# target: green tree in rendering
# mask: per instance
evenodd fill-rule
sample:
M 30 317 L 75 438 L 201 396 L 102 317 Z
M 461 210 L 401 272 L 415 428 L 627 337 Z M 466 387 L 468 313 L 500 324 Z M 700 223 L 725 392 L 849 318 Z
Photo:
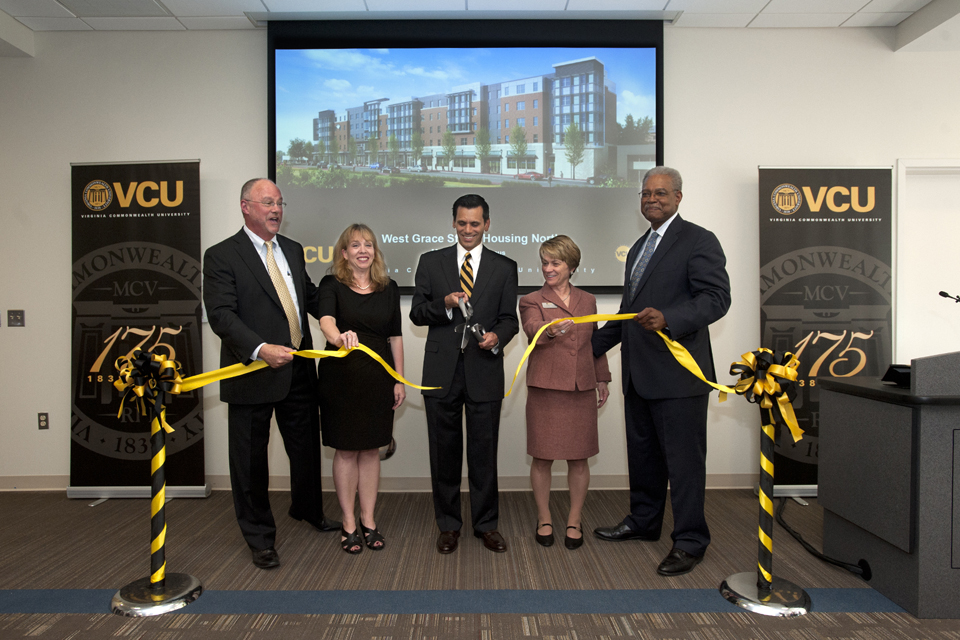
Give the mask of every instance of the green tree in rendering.
M 356 139 L 352 135 L 348 137 L 347 152 L 348 160 L 350 164 L 355 164 L 358 153 L 358 147 Z
M 421 133 L 418 131 L 412 134 L 411 149 L 412 160 L 414 164 L 419 165 L 421 162 L 424 146 L 423 138 Z
M 276 154 L 276 163 L 278 166 L 282 164 L 283 160 L 283 152 L 277 149 Z
M 483 126 L 476 131 L 476 142 L 475 144 L 476 154 L 481 164 L 481 173 L 488 173 L 488 167 L 485 159 L 489 156 L 491 148 L 490 135 L 489 130 Z
M 652 119 L 648 116 L 646 116 L 641 120 L 637 122 L 637 132 L 638 144 L 646 144 L 648 136 L 651 130 L 653 123 Z
M 322 162 L 325 160 L 325 156 L 327 152 L 325 141 L 319 140 L 316 146 L 316 150 L 318 154 L 318 162 Z
M 336 137 L 331 137 L 329 148 L 329 153 L 331 154 L 332 162 L 337 163 L 339 162 L 339 152 L 340 154 L 339 144 Z
M 291 159 L 291 163 L 299 161 L 304 157 L 306 141 L 300 138 L 291 139 L 288 149 L 288 153 Z
M 441 145 L 444 153 L 447 164 L 452 170 L 453 159 L 456 152 L 456 141 L 453 133 L 449 130 L 444 132 Z
M 367 150 L 371 164 L 378 160 L 378 132 L 374 129 L 370 130 L 367 145 Z
M 307 164 L 313 163 L 313 155 L 316 149 L 311 141 L 307 141 L 304 146 L 304 157 L 306 158 Z
M 584 137 L 577 124 L 573 122 L 566 130 L 564 136 L 565 157 L 572 168 L 572 178 L 575 179 L 576 168 L 583 160 L 585 148 L 585 144 Z
M 388 139 L 388 147 L 391 167 L 397 167 L 399 162 L 400 144 L 395 134 L 391 133 Z
M 521 160 L 526 154 L 528 146 L 525 129 L 516 124 L 510 132 L 510 141 L 511 151 L 517 166 L 517 173 L 519 176 Z

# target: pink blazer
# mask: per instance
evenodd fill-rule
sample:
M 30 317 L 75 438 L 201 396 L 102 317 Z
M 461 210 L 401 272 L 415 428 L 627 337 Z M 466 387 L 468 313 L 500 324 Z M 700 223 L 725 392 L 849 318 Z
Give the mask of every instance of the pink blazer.
M 597 327 L 596 323 L 574 325 L 573 329 L 551 339 L 544 331 L 529 358 L 526 376 L 528 386 L 566 391 L 595 389 L 598 382 L 610 382 L 611 378 L 606 355 L 594 359 L 591 342 L 592 333 Z M 530 341 L 542 326 L 555 319 L 593 314 L 597 312 L 596 300 L 593 295 L 572 286 L 569 300 L 565 305 L 550 286 L 544 285 L 541 289 L 522 297 L 519 302 L 520 318 L 523 330 Z

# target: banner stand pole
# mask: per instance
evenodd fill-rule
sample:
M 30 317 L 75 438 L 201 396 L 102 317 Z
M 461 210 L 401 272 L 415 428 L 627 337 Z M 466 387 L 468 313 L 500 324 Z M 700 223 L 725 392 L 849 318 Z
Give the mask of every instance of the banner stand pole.
M 165 551 L 166 524 L 165 519 L 166 488 L 165 483 L 165 427 L 165 405 L 171 389 L 179 386 L 178 364 L 153 355 L 149 352 L 137 351 L 127 370 L 122 369 L 118 386 L 132 378 L 152 407 L 151 440 L 151 575 L 128 584 L 115 594 L 111 602 L 111 613 L 129 617 L 143 617 L 165 614 L 179 609 L 198 599 L 203 590 L 201 582 L 191 575 L 178 573 L 166 574 Z M 165 373 L 171 373 L 173 377 L 164 378 Z

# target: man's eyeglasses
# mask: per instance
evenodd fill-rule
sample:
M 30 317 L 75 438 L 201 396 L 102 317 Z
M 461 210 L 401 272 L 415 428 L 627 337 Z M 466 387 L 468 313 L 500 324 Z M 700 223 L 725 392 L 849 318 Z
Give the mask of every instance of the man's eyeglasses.
M 269 200 L 263 201 L 259 201 L 247 199 L 242 200 L 249 202 L 254 202 L 262 205 L 268 208 L 273 208 L 271 207 L 278 206 L 284 209 L 288 203 L 283 201 L 283 200 L 276 202 Z
M 653 192 L 644 190 L 639 193 L 641 199 L 650 199 L 651 197 L 655 197 L 659 199 L 665 198 L 669 193 L 667 190 L 659 189 Z

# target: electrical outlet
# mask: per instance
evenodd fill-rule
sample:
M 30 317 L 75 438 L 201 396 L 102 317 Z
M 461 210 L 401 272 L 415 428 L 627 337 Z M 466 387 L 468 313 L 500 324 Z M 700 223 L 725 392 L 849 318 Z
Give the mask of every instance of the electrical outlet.
M 21 327 L 25 326 L 25 315 L 24 310 L 8 310 L 7 316 L 8 327 Z
M 49 429 L 49 418 L 48 413 L 38 413 L 38 425 L 40 430 Z

